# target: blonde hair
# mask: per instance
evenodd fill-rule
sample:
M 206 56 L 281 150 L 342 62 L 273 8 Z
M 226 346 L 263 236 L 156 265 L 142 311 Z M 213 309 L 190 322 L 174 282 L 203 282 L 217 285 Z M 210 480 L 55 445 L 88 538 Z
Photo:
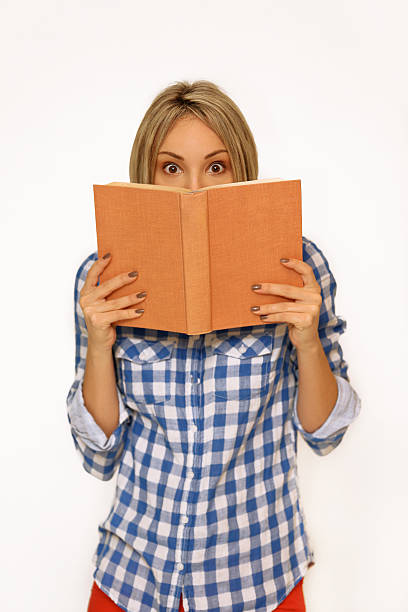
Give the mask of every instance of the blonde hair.
M 157 156 L 161 145 L 167 133 L 177 120 L 189 114 L 195 115 L 214 131 L 222 141 L 230 157 L 234 182 L 256 180 L 258 175 L 258 159 L 256 145 L 250 129 L 238 106 L 228 97 L 220 87 L 207 80 L 199 80 L 194 82 L 178 81 L 164 89 L 156 96 L 143 117 L 135 137 L 131 153 L 129 167 L 130 182 L 153 184 Z

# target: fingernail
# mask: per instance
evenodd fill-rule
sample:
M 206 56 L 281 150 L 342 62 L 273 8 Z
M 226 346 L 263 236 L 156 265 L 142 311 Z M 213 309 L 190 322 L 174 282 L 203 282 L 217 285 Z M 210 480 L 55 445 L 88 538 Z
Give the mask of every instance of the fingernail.
M 260 315 L 260 319 L 263 320 L 264 320 L 269 316 L 266 314 L 262 315 Z
M 134 277 L 138 275 L 138 272 L 137 271 L 133 271 L 129 273 L 128 276 L 130 277 Z
M 102 259 L 108 259 L 106 258 L 110 257 L 111 253 L 108 253 L 104 255 Z
M 144 291 L 137 294 L 138 299 L 139 298 L 145 297 L 148 294 Z
M 254 311 L 259 311 L 260 309 L 260 307 L 258 306 L 255 306 L 251 307 L 251 310 Z
M 286 258 L 281 258 L 280 261 L 284 263 L 288 262 L 290 260 Z
M 144 311 L 144 309 L 138 309 L 134 311 L 137 313 L 143 313 Z
M 261 289 L 262 285 L 260 284 L 255 284 L 250 287 L 254 290 L 259 289 Z

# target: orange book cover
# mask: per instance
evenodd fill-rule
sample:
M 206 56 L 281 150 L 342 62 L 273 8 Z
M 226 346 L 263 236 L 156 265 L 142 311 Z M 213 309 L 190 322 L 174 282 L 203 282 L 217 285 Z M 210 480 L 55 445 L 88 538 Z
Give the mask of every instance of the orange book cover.
M 183 188 L 137 183 L 113 182 L 103 185 L 93 185 L 98 257 L 110 252 L 113 258 L 99 278 L 100 284 L 123 272 L 138 270 L 137 280 L 114 291 L 106 298 L 110 300 L 144 290 L 148 294 L 143 302 L 130 308 L 144 307 L 145 311 L 142 316 L 119 321 L 112 324 L 170 331 L 195 335 L 217 330 L 266 324 L 250 310 L 251 306 L 293 300 L 277 295 L 259 295 L 250 288 L 253 284 L 262 282 L 283 283 L 301 287 L 303 283 L 299 274 L 279 263 L 281 257 L 302 259 L 301 180 L 259 179 L 249 181 L 210 186 L 194 191 Z

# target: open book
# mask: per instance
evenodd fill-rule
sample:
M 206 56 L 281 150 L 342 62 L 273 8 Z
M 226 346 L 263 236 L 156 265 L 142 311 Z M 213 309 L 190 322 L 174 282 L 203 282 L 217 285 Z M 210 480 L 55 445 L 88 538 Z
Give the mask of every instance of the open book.
M 124 285 L 106 297 L 110 300 L 144 290 L 148 294 L 142 302 L 131 305 L 131 309 L 144 308 L 146 312 L 134 318 L 118 321 L 112 324 L 177 332 L 192 335 L 245 326 L 266 325 L 264 321 L 250 310 L 252 306 L 293 300 L 277 295 L 260 295 L 251 289 L 252 284 L 266 282 L 304 286 L 300 275 L 280 262 L 283 257 L 302 259 L 301 180 L 260 179 L 210 186 L 194 191 L 183 188 L 147 184 L 112 182 L 105 185 L 93 185 L 98 253 L 99 258 L 109 251 L 112 255 L 111 261 L 99 278 L 100 284 L 123 272 L 138 271 L 138 277 L 133 283 Z

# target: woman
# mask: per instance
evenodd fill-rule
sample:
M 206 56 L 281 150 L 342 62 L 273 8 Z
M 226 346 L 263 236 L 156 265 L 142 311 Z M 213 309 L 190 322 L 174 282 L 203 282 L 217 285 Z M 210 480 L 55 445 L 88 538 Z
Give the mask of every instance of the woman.
M 99 526 L 99 543 L 93 557 L 94 577 L 88 612 L 123 609 L 128 611 L 171 610 L 185 609 L 230 611 L 257 610 L 306 610 L 301 584 L 308 568 L 314 564 L 314 554 L 308 539 L 296 481 L 297 430 L 318 456 L 327 454 L 340 443 L 350 423 L 357 417 L 362 402 L 350 383 L 339 339 L 347 324 L 335 314 L 334 301 L 337 286 L 323 252 L 309 239 L 303 236 L 303 260 L 281 261 L 302 276 L 303 287 L 254 282 L 254 325 L 195 336 L 126 326 L 126 319 L 142 316 L 150 298 L 137 283 L 137 271 L 128 271 L 98 285 L 98 278 L 110 261 L 109 253 L 99 259 L 95 251 L 78 268 L 75 284 L 76 375 L 67 397 L 68 417 L 75 446 L 88 473 L 102 480 L 110 480 L 119 465 L 115 498 L 109 515 Z M 142 121 L 134 142 L 130 162 L 130 182 L 180 186 L 193 190 L 210 185 L 257 179 L 258 168 L 256 147 L 250 129 L 238 108 L 220 88 L 207 81 L 172 84 L 155 98 Z M 291 297 L 294 301 L 257 306 L 256 293 Z M 112 290 L 129 283 L 129 296 L 106 302 Z

